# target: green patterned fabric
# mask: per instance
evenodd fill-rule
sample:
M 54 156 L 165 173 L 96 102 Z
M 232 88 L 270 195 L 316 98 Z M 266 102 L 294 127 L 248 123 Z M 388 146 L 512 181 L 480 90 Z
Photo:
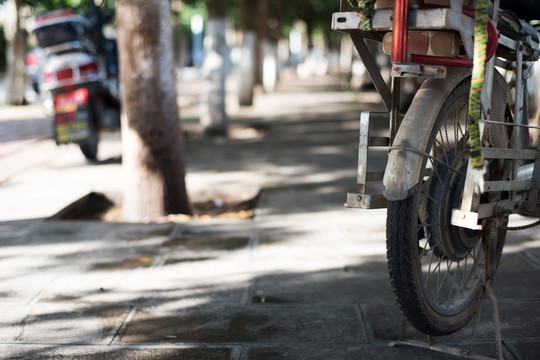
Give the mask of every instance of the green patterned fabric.
M 470 147 L 470 161 L 473 168 L 481 169 L 483 165 L 482 148 L 482 142 L 479 125 L 479 120 L 481 116 L 481 94 L 484 83 L 487 42 L 488 39 L 487 28 L 489 4 L 489 0 L 478 0 L 476 5 L 475 16 L 474 56 L 473 65 L 473 69 L 468 110 L 468 124 Z
M 359 27 L 360 30 L 371 30 L 371 19 L 373 15 L 374 11 L 374 5 L 377 0 L 347 0 L 350 6 L 356 9 L 359 16 L 361 20 L 361 23 Z

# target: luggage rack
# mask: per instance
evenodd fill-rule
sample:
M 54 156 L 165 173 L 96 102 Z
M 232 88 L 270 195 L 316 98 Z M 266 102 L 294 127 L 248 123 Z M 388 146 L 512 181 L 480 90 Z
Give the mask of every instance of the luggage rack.
M 467 56 L 473 58 L 473 41 L 474 35 L 472 29 L 474 29 L 474 19 L 457 11 L 453 8 L 439 8 L 411 9 L 409 16 L 409 29 L 414 30 L 430 29 L 431 30 L 454 30 L 460 34 Z M 361 20 L 359 14 L 353 11 L 333 13 L 332 29 L 343 32 L 356 31 L 360 31 L 364 33 L 383 32 L 387 32 L 392 30 L 394 13 L 393 9 L 383 9 L 375 11 L 371 23 L 372 30 L 368 31 L 363 31 L 359 30 Z M 373 36 L 363 35 L 367 38 L 373 38 Z
M 360 134 L 357 185 L 356 193 L 348 193 L 346 207 L 369 209 L 386 207 L 387 201 L 382 195 L 384 188 L 382 180 L 388 157 L 383 150 L 391 144 L 399 123 L 399 92 L 393 92 L 381 74 L 378 66 L 373 59 L 373 55 L 365 40 L 381 41 L 385 33 L 392 31 L 394 12 L 392 8 L 376 9 L 371 20 L 371 29 L 367 31 L 359 29 L 362 22 L 361 16 L 345 0 L 341 0 L 341 12 L 333 14 L 332 29 L 348 33 L 386 107 L 387 113 L 362 113 L 360 121 Z M 459 33 L 467 56 L 472 57 L 474 19 L 464 14 L 462 10 L 463 0 L 453 0 L 450 7 L 420 7 L 412 5 L 409 14 L 408 28 L 412 30 L 430 29 L 451 30 Z M 510 59 L 521 56 L 522 62 L 527 56 L 538 57 L 538 46 L 532 46 L 532 49 L 523 49 L 523 38 L 537 40 L 532 35 L 532 31 L 527 32 L 525 27 L 518 31 L 519 21 L 513 34 L 505 31 L 498 33 L 501 57 L 497 58 L 498 65 L 505 65 L 503 58 L 510 53 Z M 446 66 L 403 63 L 393 63 L 392 68 L 392 88 L 399 86 L 399 78 L 409 76 L 446 78 Z M 517 183 L 499 185 L 504 190 L 513 190 Z M 486 109 L 490 109 L 489 98 L 483 97 L 483 104 Z M 493 211 L 490 206 L 485 212 L 481 217 L 489 216 Z M 501 19 L 504 23 L 510 15 L 502 13 Z M 506 208 L 509 204 L 498 204 Z M 491 149 L 485 149 L 488 156 Z M 463 223 L 461 226 L 472 227 Z M 469 208 L 462 211 L 471 212 Z M 533 41 L 533 45 L 538 43 Z

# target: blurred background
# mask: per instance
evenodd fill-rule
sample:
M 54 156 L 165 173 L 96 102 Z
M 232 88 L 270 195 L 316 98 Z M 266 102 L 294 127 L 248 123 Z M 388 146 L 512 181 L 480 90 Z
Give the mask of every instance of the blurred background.
M 212 24 L 219 20 L 225 29 L 221 53 L 225 54 L 225 60 L 221 64 L 227 76 L 236 76 L 239 105 L 251 105 L 254 90 L 271 91 L 282 75 L 292 72 L 301 77 L 339 71 L 355 75 L 350 85 L 359 89 L 369 81 L 361 64 L 357 59 L 348 38 L 330 30 L 331 14 L 339 10 L 339 1 L 269 0 L 171 0 L 171 19 L 174 30 L 174 57 L 179 79 L 192 79 L 209 73 L 208 55 L 211 51 L 209 41 L 204 38 L 211 36 Z M 2 82 L 0 93 L 0 102 L 15 105 L 43 100 L 40 95 L 41 72 L 45 56 L 33 32 L 36 16 L 51 11 L 63 9 L 73 9 L 92 23 L 107 20 L 103 25 L 103 34 L 108 39 L 115 39 L 117 34 L 114 13 L 117 0 L 0 0 L 0 78 Z M 17 72 L 18 79 L 7 79 L 10 57 L 14 68 L 20 68 L 24 60 L 25 74 Z M 22 96 L 17 84 L 24 80 L 24 91 Z M 18 23 L 13 26 L 13 12 L 18 14 Z M 103 19 L 98 19 L 96 8 L 100 9 Z M 13 55 L 8 52 L 11 44 Z

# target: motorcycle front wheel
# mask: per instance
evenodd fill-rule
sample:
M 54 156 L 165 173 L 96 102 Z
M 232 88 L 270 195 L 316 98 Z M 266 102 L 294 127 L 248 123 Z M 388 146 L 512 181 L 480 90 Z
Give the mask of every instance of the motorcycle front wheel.
M 423 166 L 415 193 L 402 201 L 389 201 L 387 216 L 387 260 L 394 293 L 402 311 L 412 325 L 425 334 L 437 336 L 449 334 L 462 328 L 474 315 L 482 298 L 483 256 L 483 237 L 496 233 L 498 245 L 503 243 L 506 235 L 505 225 L 495 229 L 485 226 L 486 230 L 478 231 L 453 226 L 450 222 L 452 209 L 459 208 L 469 159 L 467 121 L 470 79 L 465 79 L 455 88 L 442 106 L 426 147 Z M 501 178 L 504 164 L 499 161 L 492 161 L 487 166 L 489 179 Z M 502 249 L 502 244 L 498 248 L 498 258 Z

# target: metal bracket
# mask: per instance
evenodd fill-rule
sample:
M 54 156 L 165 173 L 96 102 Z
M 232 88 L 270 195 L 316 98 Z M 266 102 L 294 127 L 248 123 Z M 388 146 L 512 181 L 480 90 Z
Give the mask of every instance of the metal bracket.
M 441 353 L 473 360 L 504 360 L 504 357 L 500 356 L 496 359 L 479 355 L 471 355 L 473 345 L 476 337 L 476 327 L 479 320 L 479 315 L 480 311 L 477 311 L 477 317 L 471 338 L 469 347 L 467 350 L 461 349 L 451 346 L 439 344 L 435 344 L 432 336 L 428 336 L 428 342 L 413 340 L 404 340 L 406 336 L 407 320 L 403 317 L 400 339 L 389 343 L 389 347 L 407 346 L 425 349 Z M 499 345 L 497 345 L 497 352 L 499 352 Z M 500 327 L 498 330 L 500 335 Z M 502 352 L 502 345 L 501 347 L 500 346 Z
M 358 14 L 354 12 L 339 12 L 337 13 L 333 13 L 332 18 L 332 30 L 341 31 L 355 30 L 359 30 L 361 22 L 360 18 Z
M 451 224 L 457 226 L 467 228 L 473 230 L 482 230 L 482 225 L 478 224 L 479 219 L 479 215 L 475 212 L 465 211 L 458 209 L 453 209 L 451 216 Z
M 531 213 L 535 210 L 538 199 L 540 184 L 540 157 L 537 157 L 534 163 L 532 175 L 532 187 L 528 194 L 526 210 Z M 540 151 L 540 136 L 537 141 L 537 151 Z
M 415 64 L 396 64 L 396 63 L 392 65 L 392 71 L 391 73 L 393 77 L 411 77 L 418 78 L 416 77 L 435 78 L 446 78 L 446 66 L 438 66 Z
M 374 57 L 365 42 L 365 39 L 361 32 L 357 31 L 355 32 L 350 32 L 349 34 L 354 45 L 359 55 L 362 60 L 367 71 L 384 104 L 385 104 L 387 111 L 391 111 L 391 99 L 392 97 L 390 89 L 381 74 L 379 65 L 375 62 Z
M 465 182 L 465 184 L 462 197 L 461 208 L 452 210 L 451 225 L 468 228 L 474 230 L 481 230 L 482 226 L 478 224 L 478 213 L 472 210 L 476 210 L 479 204 L 480 196 L 484 191 L 484 183 L 483 176 L 485 172 L 485 169 L 473 169 L 469 161 Z M 481 135 L 483 132 L 483 127 L 481 127 Z
M 387 199 L 381 194 L 376 194 L 354 193 L 347 193 L 347 201 L 344 205 L 349 208 L 370 209 L 387 208 L 388 203 Z
M 371 209 L 380 208 L 385 208 L 387 205 L 387 201 L 382 194 L 383 190 L 382 180 L 388 156 L 390 118 L 388 113 L 368 112 L 362 112 L 360 117 L 358 154 L 357 177 L 356 193 L 351 193 L 347 194 L 347 201 L 345 206 L 353 208 Z
M 498 301 L 495 293 L 489 281 L 484 281 L 482 298 L 476 311 L 472 332 L 467 350 L 445 345 L 435 344 L 432 336 L 428 336 L 428 341 L 426 342 L 411 340 L 405 340 L 406 336 L 406 332 L 408 321 L 404 316 L 402 323 L 400 337 L 398 341 L 389 342 L 390 347 L 404 346 L 408 346 L 426 349 L 442 353 L 473 360 L 504 360 L 499 313 Z M 486 293 L 492 304 L 492 308 L 496 345 L 497 358 L 495 359 L 479 355 L 471 355 L 476 338 L 483 303 Z

